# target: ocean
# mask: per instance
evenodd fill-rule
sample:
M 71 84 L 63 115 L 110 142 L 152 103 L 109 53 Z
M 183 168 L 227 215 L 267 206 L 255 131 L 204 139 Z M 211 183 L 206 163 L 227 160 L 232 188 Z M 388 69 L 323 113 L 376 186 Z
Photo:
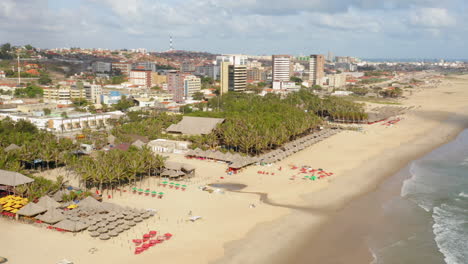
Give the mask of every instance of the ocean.
M 465 130 L 454 140 L 434 150 L 422 158 L 411 162 L 397 173 L 388 178 L 373 191 L 352 201 L 336 214 L 323 226 L 317 232 L 314 228 L 308 233 L 304 233 L 305 241 L 287 255 L 290 259 L 287 263 L 304 264 L 314 263 L 329 264 L 445 264 L 468 264 L 468 130 Z
M 393 179 L 386 182 L 382 188 L 401 185 L 400 195 L 388 196 L 381 204 L 379 215 L 380 223 L 374 226 L 364 238 L 373 258 L 372 264 L 415 263 L 422 263 L 429 264 L 436 263 L 459 264 L 468 263 L 468 130 L 465 130 L 453 141 L 433 151 L 419 160 L 414 161 Z

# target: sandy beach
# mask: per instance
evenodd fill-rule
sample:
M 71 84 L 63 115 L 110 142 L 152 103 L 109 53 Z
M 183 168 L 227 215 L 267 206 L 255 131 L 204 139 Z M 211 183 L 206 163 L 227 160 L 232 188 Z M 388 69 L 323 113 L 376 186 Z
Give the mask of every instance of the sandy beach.
M 0 241 L 0 256 L 6 257 L 13 263 L 54 263 L 65 258 L 78 263 L 153 263 L 157 261 L 174 263 L 292 263 L 298 250 L 304 248 L 305 238 L 316 235 L 321 226 L 333 217 L 337 211 L 352 200 L 373 190 L 387 177 L 398 171 L 408 163 L 453 138 L 467 125 L 466 108 L 468 100 L 468 76 L 446 78 L 439 87 L 415 90 L 409 98 L 402 100 L 402 107 L 415 107 L 401 117 L 402 121 L 392 126 L 385 126 L 380 123 L 362 127 L 361 131 L 344 131 L 289 157 L 273 166 L 252 166 L 235 175 L 225 175 L 226 164 L 197 160 L 189 160 L 179 155 L 171 155 L 169 160 L 189 163 L 197 168 L 196 177 L 179 182 L 188 186 L 186 191 L 159 186 L 161 179 L 153 178 L 137 183 L 138 187 L 165 192 L 164 198 L 160 199 L 123 192 L 105 194 L 105 201 L 136 208 L 157 210 L 158 214 L 116 238 L 108 241 L 101 241 L 90 237 L 87 231 L 75 235 L 48 230 L 42 227 L 0 219 L 2 234 Z M 140 255 L 134 255 L 131 240 L 150 230 L 173 233 L 174 237 Z M 290 169 L 290 165 L 307 165 L 333 172 L 333 176 L 317 181 L 306 181 L 301 178 L 289 179 L 299 171 Z M 239 183 L 248 186 L 240 192 L 216 190 L 212 193 L 201 190 L 204 185 L 213 183 Z M 76 178 L 61 169 L 41 174 L 52 178 L 63 174 L 73 184 L 77 184 Z M 191 215 L 203 217 L 195 223 L 188 220 Z M 264 193 L 267 198 L 263 203 L 258 193 Z M 92 247 L 98 250 L 93 253 L 89 252 Z M 257 174 L 262 170 L 269 174 Z

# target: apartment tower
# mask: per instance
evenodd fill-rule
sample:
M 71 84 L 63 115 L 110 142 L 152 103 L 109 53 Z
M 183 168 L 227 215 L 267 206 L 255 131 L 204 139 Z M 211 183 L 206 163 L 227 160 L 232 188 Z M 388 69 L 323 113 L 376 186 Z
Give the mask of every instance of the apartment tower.
M 311 81 L 312 85 L 321 85 L 324 77 L 324 71 L 325 57 L 322 55 L 312 55 L 310 56 L 309 69 L 309 80 Z
M 290 81 L 290 79 L 292 71 L 291 56 L 287 55 L 273 55 L 272 58 L 272 66 L 273 64 L 272 75 L 273 73 L 272 79 L 274 82 L 277 81 Z

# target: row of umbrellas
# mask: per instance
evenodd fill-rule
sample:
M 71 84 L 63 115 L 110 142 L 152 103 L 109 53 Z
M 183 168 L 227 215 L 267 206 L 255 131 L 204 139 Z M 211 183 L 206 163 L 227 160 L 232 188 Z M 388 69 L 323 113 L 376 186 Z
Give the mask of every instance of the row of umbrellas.
M 10 195 L 0 198 L 0 209 L 7 212 L 16 213 L 23 207 L 28 203 L 28 199 L 17 196 L 11 195 Z
M 303 137 L 287 143 L 281 148 L 259 156 L 257 157 L 242 156 L 239 154 L 223 153 L 219 151 L 212 151 L 210 150 L 204 151 L 200 149 L 191 150 L 185 154 L 186 156 L 193 157 L 197 157 L 229 162 L 230 163 L 230 168 L 238 169 L 258 162 L 270 164 L 279 161 L 320 141 L 327 137 L 331 136 L 339 132 L 335 130 L 322 130 L 322 131 Z
M 259 162 L 269 164 L 277 162 L 282 160 L 293 154 L 298 152 L 326 138 L 339 132 L 336 130 L 322 130 L 322 131 L 312 134 L 306 136 L 287 143 L 282 146 L 282 147 L 278 149 L 262 155 L 259 158 Z

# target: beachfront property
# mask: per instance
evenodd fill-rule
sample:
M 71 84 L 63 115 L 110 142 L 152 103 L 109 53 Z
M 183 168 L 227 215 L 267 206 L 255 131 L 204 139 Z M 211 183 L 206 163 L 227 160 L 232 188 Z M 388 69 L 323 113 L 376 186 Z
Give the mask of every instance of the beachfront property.
M 37 128 L 46 130 L 55 133 L 60 133 L 69 132 L 80 131 L 84 128 L 96 129 L 101 127 L 105 127 L 108 123 L 108 121 L 113 115 L 109 113 L 103 114 L 77 114 L 69 117 L 55 116 L 37 116 L 14 114 L 4 113 L 0 113 L 0 117 L 10 117 L 13 121 L 26 120 L 34 124 Z
M 189 148 L 190 142 L 185 141 L 181 141 L 162 139 L 155 139 L 157 140 L 150 141 L 147 145 L 153 152 L 158 153 L 169 153 L 182 154 L 186 152 Z

